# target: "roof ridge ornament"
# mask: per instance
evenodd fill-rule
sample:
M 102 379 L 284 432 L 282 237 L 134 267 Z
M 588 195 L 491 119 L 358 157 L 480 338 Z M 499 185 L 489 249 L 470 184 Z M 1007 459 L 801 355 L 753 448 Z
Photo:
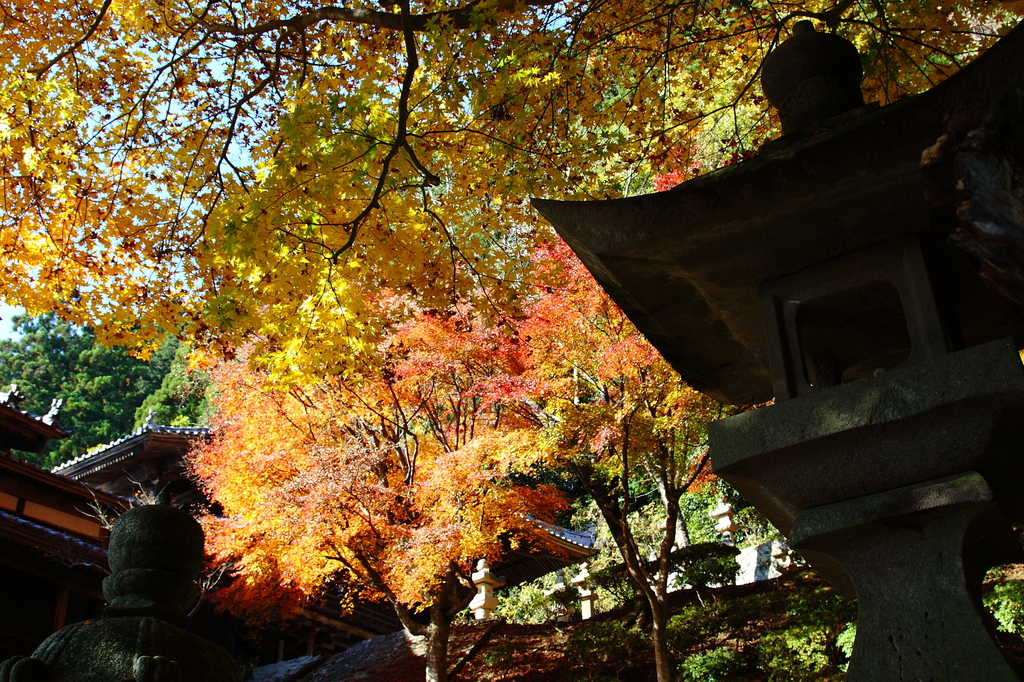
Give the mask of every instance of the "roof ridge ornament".
M 20 410 L 20 405 L 26 398 L 25 394 L 23 393 L 15 383 L 11 383 L 8 391 L 4 392 L 0 392 L 0 404 L 4 404 L 13 408 Z
M 41 418 L 43 422 L 50 425 L 57 426 L 59 418 L 59 412 L 63 404 L 63 399 L 56 398 L 51 400 L 50 410 Z

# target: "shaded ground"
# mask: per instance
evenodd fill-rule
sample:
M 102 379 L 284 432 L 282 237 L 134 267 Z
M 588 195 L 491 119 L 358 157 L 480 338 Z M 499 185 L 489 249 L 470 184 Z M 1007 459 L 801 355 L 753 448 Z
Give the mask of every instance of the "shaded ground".
M 602 614 L 592 620 L 538 625 L 516 625 L 500 621 L 462 622 L 453 628 L 451 650 L 452 680 L 536 682 L 555 680 L 629 680 L 633 682 L 653 681 L 653 655 L 643 631 L 631 628 L 639 616 L 626 610 Z M 821 581 L 805 574 L 773 581 L 705 590 L 700 596 L 690 590 L 673 594 L 672 612 L 678 616 L 688 611 L 703 616 L 694 622 L 690 619 L 675 629 L 674 641 L 682 658 L 689 654 L 723 646 L 754 652 L 759 639 L 755 636 L 736 640 L 711 631 L 716 623 L 735 622 L 747 634 L 782 628 L 791 617 L 767 611 L 778 606 L 777 596 L 793 595 L 822 588 Z M 401 632 L 367 641 L 331 658 L 300 678 L 279 678 L 274 682 L 289 682 L 293 679 L 309 682 L 422 682 L 425 670 L 418 643 Z M 722 614 L 721 606 L 754 596 L 766 611 L 748 608 L 729 619 Z M 750 676 L 738 679 L 768 679 L 763 677 Z
M 683 680 L 755 682 L 841 680 L 846 656 L 841 642 L 853 639 L 849 624 L 855 617 L 855 605 L 842 601 L 832 589 L 808 571 L 749 585 L 674 593 L 669 640 Z M 640 614 L 621 609 L 589 620 L 562 624 L 518 625 L 497 621 L 464 622 L 454 626 L 451 647 L 452 680 L 458 682 L 551 682 L 627 680 L 631 682 L 654 682 L 653 656 L 644 628 L 634 628 Z M 273 682 L 422 682 L 425 669 L 419 643 L 400 632 L 366 641 L 323 662 L 314 661 L 298 676 L 273 677 Z M 1019 637 L 1000 634 L 1000 641 L 1011 658 L 1024 662 L 1024 645 Z

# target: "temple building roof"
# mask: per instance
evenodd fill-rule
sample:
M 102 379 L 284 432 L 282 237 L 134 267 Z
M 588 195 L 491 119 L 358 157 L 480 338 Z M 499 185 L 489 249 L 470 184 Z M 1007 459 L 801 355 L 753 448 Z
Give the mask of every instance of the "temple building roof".
M 139 458 L 144 455 L 184 455 L 193 440 L 210 435 L 209 427 L 180 427 L 160 425 L 152 422 L 146 422 L 132 433 L 105 444 L 99 445 L 53 468 L 54 472 L 77 480 L 86 479 L 91 475 L 122 463 Z
M 491 570 L 506 580 L 503 589 L 534 580 L 548 574 L 588 560 L 596 554 L 594 547 L 596 534 L 590 531 L 576 531 L 543 523 L 543 528 L 558 549 L 557 553 L 546 551 L 531 551 L 525 548 L 510 549 L 492 566 Z
M 148 421 L 130 434 L 106 444 L 98 446 L 54 468 L 54 472 L 122 496 L 131 497 L 141 492 L 157 493 L 167 492 L 173 495 L 175 505 L 186 506 L 203 502 L 203 496 L 186 477 L 183 459 L 195 441 L 208 437 L 211 431 L 206 427 L 178 427 L 161 425 Z
M 65 437 L 69 433 L 56 423 L 56 418 L 60 405 L 60 401 L 53 401 L 50 412 L 40 417 L 20 409 L 20 405 L 25 397 L 13 383 L 8 391 L 0 392 L 0 449 L 8 453 L 11 449 L 40 453 L 49 439 Z

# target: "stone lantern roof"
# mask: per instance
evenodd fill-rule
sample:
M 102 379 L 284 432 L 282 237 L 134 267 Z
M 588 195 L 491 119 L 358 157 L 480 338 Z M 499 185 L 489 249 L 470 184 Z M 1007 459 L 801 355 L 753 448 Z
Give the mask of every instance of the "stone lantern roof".
M 947 242 L 958 221 L 952 206 L 939 206 L 929 173 L 922 169 L 922 155 L 949 131 L 950 121 L 968 111 L 988 110 L 1024 85 L 1024 27 L 1019 26 L 971 64 L 931 90 L 883 107 L 863 106 L 766 144 L 754 159 L 717 170 L 660 193 L 605 201 L 571 202 L 534 199 L 534 206 L 545 216 L 639 329 L 694 388 L 729 404 L 757 404 L 778 395 L 769 371 L 769 350 L 758 286 L 872 246 L 915 234 L 934 267 L 935 284 L 955 319 L 959 346 L 966 347 L 1009 336 L 1024 346 L 1024 317 L 1019 306 L 987 285 L 970 255 Z M 953 194 L 952 169 L 947 192 Z

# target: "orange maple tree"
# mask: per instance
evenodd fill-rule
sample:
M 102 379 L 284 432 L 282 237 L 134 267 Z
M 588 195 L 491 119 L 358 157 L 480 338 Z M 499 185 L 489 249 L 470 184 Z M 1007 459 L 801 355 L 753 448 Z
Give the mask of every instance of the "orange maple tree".
M 469 598 L 453 603 L 447 596 L 475 558 L 497 559 L 507 540 L 537 542 L 536 518 L 547 520 L 564 503 L 551 487 L 515 485 L 509 479 L 531 480 L 535 465 L 561 469 L 578 479 L 598 505 L 633 580 L 650 605 L 659 680 L 672 679 L 665 637 L 671 551 L 689 542 L 680 505 L 681 496 L 710 477 L 704 425 L 725 415 L 727 409 L 689 388 L 604 293 L 562 242 L 535 251 L 539 287 L 524 303 L 521 315 L 496 326 L 484 326 L 465 308 L 418 313 L 376 350 L 386 358 L 370 361 L 358 386 L 341 377 L 285 389 L 238 363 L 220 367 L 216 438 L 196 454 L 195 467 L 210 494 L 224 506 L 227 518 L 208 520 L 217 556 L 233 562 L 239 577 L 224 598 L 229 607 L 249 613 L 292 599 L 294 593 L 313 596 L 340 572 L 367 594 L 391 601 L 410 632 L 429 635 L 431 679 L 443 679 L 449 619 Z M 655 567 L 648 563 L 632 521 L 637 488 L 658 489 L 666 520 Z M 424 629 L 410 619 L 416 609 L 429 610 L 432 623 Z M 381 296 L 381 305 L 405 305 L 398 296 Z
M 545 535 L 537 521 L 550 522 L 565 502 L 553 486 L 510 484 L 509 473 L 526 471 L 538 454 L 527 431 L 504 429 L 513 415 L 485 397 L 491 376 L 503 365 L 514 375 L 518 360 L 501 333 L 474 327 L 471 318 L 453 315 L 419 314 L 379 349 L 387 356 L 383 373 L 367 378 L 356 387 L 339 378 L 305 386 L 282 387 L 237 363 L 216 368 L 218 414 L 213 439 L 193 454 L 193 467 L 206 491 L 223 506 L 224 516 L 206 518 L 210 548 L 218 560 L 232 564 L 236 578 L 220 597 L 226 607 L 253 619 L 317 596 L 338 578 L 355 590 L 348 596 L 390 601 L 407 631 L 427 638 L 427 680 L 446 680 L 448 635 L 452 616 L 467 605 L 475 590 L 458 589 L 459 580 L 469 581 L 474 560 L 496 561 L 510 546 L 546 547 Z M 417 612 L 429 613 L 429 625 L 422 625 L 412 617 Z
M 743 408 L 724 406 L 689 388 L 603 291 L 568 247 L 559 241 L 536 253 L 541 283 L 516 331 L 529 350 L 524 370 L 515 379 L 533 393 L 528 400 L 518 400 L 517 409 L 529 414 L 545 435 L 537 441 L 545 445 L 547 460 L 558 462 L 577 478 L 598 506 L 633 581 L 650 606 L 658 682 L 675 679 L 666 639 L 667 607 L 672 550 L 690 543 L 680 503 L 683 494 L 711 479 L 705 425 Z M 653 568 L 631 518 L 638 509 L 636 491 L 657 488 L 665 521 Z

